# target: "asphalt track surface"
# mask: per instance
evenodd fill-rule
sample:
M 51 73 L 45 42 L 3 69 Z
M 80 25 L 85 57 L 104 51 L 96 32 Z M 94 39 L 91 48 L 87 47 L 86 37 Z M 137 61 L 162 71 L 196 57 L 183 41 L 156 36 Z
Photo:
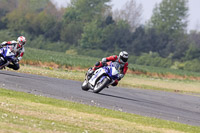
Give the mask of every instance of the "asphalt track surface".
M 150 90 L 134 89 L 130 89 L 115 87 L 106 88 L 98 94 L 95 94 L 90 91 L 81 91 L 81 82 L 76 81 L 53 78 L 46 77 L 37 75 L 25 74 L 8 71 L 0 71 L 0 88 L 3 88 L 30 93 L 54 98 L 82 103 L 111 109 L 125 112 L 137 114 L 145 116 L 155 117 L 161 119 L 173 121 L 177 122 L 191 125 L 200 126 L 200 97 L 196 96 L 192 96 L 167 92 Z

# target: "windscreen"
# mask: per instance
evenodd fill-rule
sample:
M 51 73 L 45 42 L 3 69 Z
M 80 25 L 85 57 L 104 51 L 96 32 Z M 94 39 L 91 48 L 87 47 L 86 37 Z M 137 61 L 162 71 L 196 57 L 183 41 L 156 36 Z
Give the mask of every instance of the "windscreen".
M 120 64 L 117 62 L 112 62 L 112 67 L 115 67 L 116 70 L 120 71 Z

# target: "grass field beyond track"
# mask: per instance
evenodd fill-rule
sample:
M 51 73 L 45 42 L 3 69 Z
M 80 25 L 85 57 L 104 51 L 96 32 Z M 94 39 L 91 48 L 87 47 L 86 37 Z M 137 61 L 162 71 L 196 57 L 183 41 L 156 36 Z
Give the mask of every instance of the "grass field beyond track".
M 74 55 L 64 54 L 66 53 L 55 52 L 43 50 L 28 48 L 26 48 L 26 52 L 23 59 L 24 63 L 28 63 L 30 64 L 31 62 L 37 64 L 40 62 L 50 63 L 55 66 L 60 67 L 67 67 L 65 68 L 73 67 L 88 68 L 94 65 L 97 61 L 101 60 L 101 58 L 97 58 L 90 56 L 92 57 L 86 56 Z M 155 73 L 162 77 L 163 75 L 167 75 L 172 74 L 181 76 L 185 78 L 192 77 L 200 77 L 200 73 L 187 71 L 173 69 L 165 68 L 153 67 L 149 66 L 145 66 L 137 65 L 129 63 L 129 70 L 132 70 L 142 72 L 142 73 L 147 75 L 150 73 Z

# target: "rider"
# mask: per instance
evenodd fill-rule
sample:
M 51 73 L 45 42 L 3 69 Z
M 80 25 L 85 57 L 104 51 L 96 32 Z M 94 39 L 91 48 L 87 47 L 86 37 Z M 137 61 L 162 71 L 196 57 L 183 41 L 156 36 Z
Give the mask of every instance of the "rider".
M 114 62 L 119 62 L 120 66 L 120 74 L 118 80 L 114 80 L 116 81 L 111 85 L 116 86 L 117 86 L 118 82 L 119 81 L 123 78 L 126 73 L 128 69 L 128 53 L 125 51 L 123 51 L 119 53 L 119 56 L 115 55 L 107 57 L 102 59 L 102 61 L 97 62 L 93 68 L 88 72 L 88 75 L 92 75 L 94 72 L 94 71 L 107 64 L 107 62 L 111 61 Z
M 25 51 L 24 46 L 26 42 L 26 38 L 23 36 L 21 36 L 17 38 L 17 41 L 7 41 L 9 42 L 5 41 L 1 43 L 3 44 L 0 44 L 0 47 L 3 47 L 8 45 L 12 47 L 12 51 L 15 55 L 16 58 L 12 61 L 12 64 L 9 64 L 8 67 L 14 69 L 14 70 L 18 70 L 20 68 L 19 66 L 19 62 L 22 58 L 24 54 Z

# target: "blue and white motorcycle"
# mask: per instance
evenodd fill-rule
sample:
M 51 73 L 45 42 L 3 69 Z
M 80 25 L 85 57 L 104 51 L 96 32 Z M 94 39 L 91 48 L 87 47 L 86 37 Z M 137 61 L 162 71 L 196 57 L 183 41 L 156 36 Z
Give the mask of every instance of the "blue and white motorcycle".
M 116 79 L 118 79 L 120 72 L 120 66 L 118 62 L 109 62 L 108 65 L 102 67 L 96 70 L 93 74 L 94 75 L 88 76 L 88 72 L 91 70 L 90 68 L 86 74 L 85 80 L 82 84 L 82 90 L 87 91 L 90 89 L 95 93 L 99 93 L 101 91 L 106 87 L 107 87 L 115 82 Z
M 15 58 L 15 55 L 12 51 L 12 47 L 10 46 L 5 46 L 1 48 L 0 49 L 0 69 L 2 69 L 9 65 L 11 61 L 12 62 Z

